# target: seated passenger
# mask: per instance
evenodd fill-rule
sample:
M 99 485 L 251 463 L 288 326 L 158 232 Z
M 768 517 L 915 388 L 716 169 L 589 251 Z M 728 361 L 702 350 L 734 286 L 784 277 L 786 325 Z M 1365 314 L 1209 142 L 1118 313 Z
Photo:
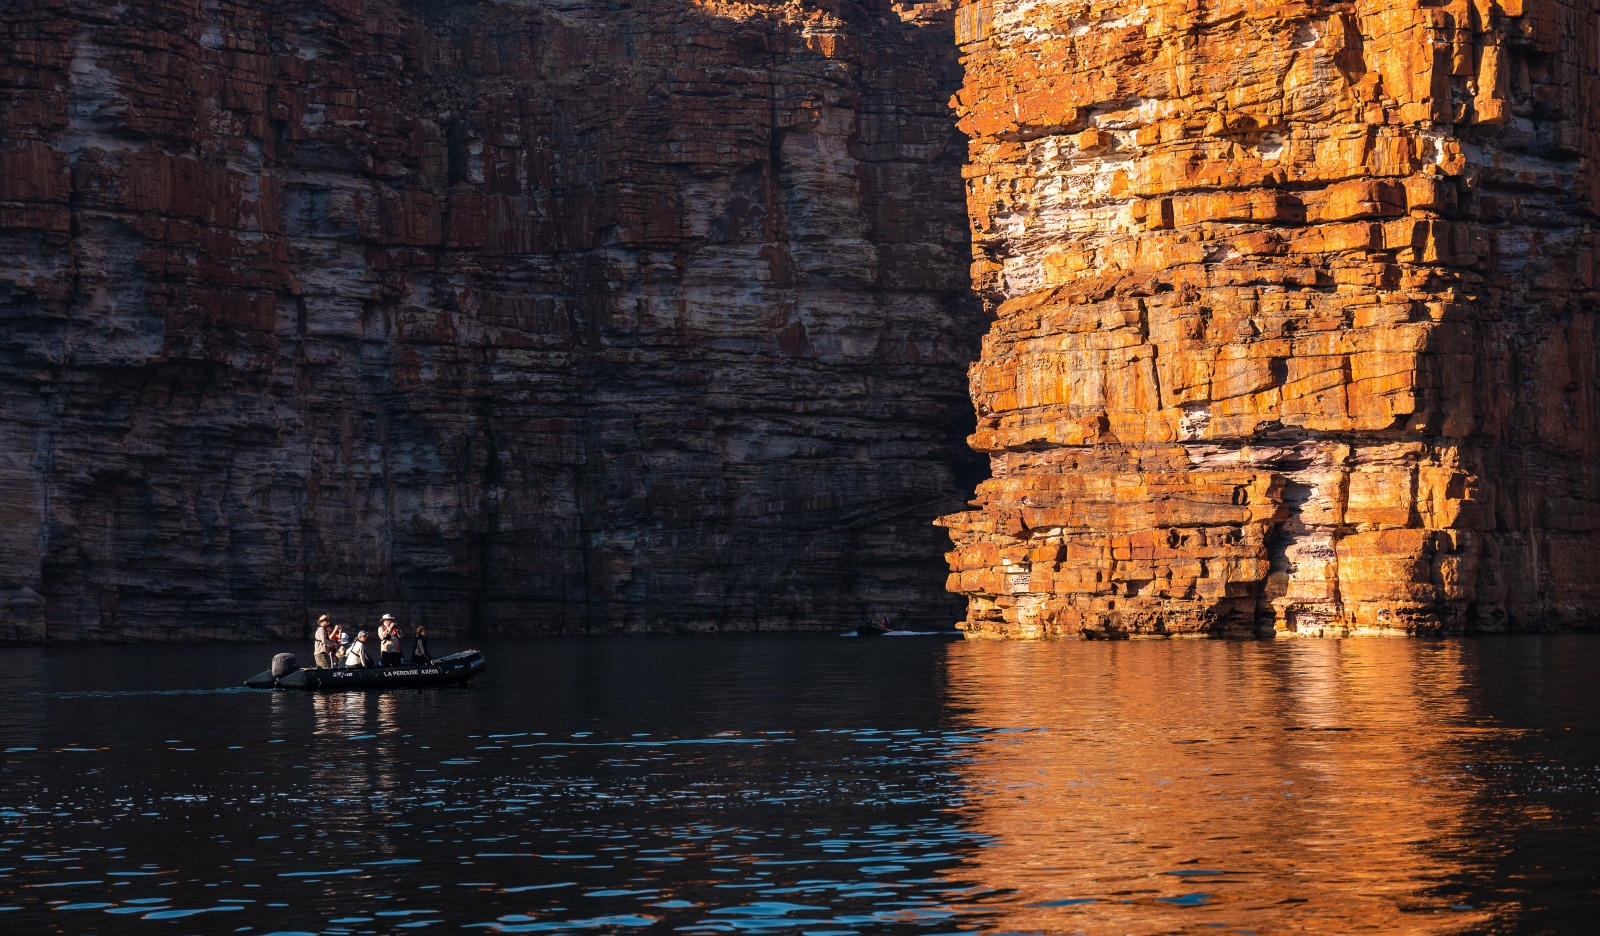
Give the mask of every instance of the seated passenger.
M 362 630 L 351 644 L 345 659 L 345 668 L 370 668 L 378 666 L 377 661 L 371 651 L 368 631 Z

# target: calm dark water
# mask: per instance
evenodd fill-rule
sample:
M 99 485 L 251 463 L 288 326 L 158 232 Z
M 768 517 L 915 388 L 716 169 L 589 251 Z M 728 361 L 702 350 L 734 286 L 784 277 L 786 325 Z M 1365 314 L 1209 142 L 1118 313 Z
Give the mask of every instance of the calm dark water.
M 1568 933 L 1593 931 L 1600 894 L 1600 638 L 1531 638 L 1455 641 L 1004 643 L 756 635 L 484 643 L 491 671 L 467 689 L 318 696 L 231 688 L 264 666 L 275 647 L 203 646 L 0 650 L 0 931 L 7 933 L 757 933 L 846 936 L 861 933 Z

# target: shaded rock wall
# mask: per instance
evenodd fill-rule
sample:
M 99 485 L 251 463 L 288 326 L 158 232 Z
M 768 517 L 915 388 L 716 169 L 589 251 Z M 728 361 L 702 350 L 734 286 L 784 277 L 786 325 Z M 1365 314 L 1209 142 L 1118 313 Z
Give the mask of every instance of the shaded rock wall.
M 944 518 L 955 540 L 950 588 L 969 597 L 967 628 L 1014 635 L 1218 632 L 1322 634 L 1593 627 L 1600 615 L 1600 333 L 1600 6 L 1592 0 L 1365 0 L 1292 3 L 979 0 L 962 5 L 957 28 L 966 68 L 960 125 L 972 137 L 968 177 L 976 288 L 998 316 L 970 378 L 980 424 L 971 444 L 994 464 L 971 510 Z
M 150 639 L 295 635 L 322 609 L 364 617 L 386 608 L 446 631 L 526 632 L 834 626 L 868 610 L 946 624 L 960 609 L 943 591 L 939 532 L 928 525 L 977 481 L 961 441 L 972 424 L 961 381 L 983 326 L 966 277 L 969 243 L 959 172 L 964 153 L 946 101 L 959 85 L 948 3 L 522 2 L 149 0 L 44 0 L 0 6 L 0 639 Z

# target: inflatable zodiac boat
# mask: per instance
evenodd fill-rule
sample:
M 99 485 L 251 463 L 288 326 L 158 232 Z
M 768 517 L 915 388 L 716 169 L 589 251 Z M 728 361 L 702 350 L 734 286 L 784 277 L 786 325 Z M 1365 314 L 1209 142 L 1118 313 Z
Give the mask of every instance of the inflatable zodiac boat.
M 344 668 L 328 669 L 299 667 L 293 654 L 277 654 L 271 668 L 245 681 L 245 686 L 260 689 L 276 688 L 321 691 L 342 691 L 399 688 L 419 688 L 462 684 L 484 671 L 486 664 L 484 656 L 476 650 L 467 650 L 436 659 L 426 664 L 415 663 L 369 668 Z

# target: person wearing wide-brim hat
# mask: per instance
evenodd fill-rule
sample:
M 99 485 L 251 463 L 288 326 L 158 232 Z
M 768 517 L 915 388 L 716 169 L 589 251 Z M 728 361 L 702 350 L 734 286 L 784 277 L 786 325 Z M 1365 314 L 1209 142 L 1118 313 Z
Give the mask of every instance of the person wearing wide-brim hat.
M 378 637 L 380 644 L 380 663 L 384 666 L 400 665 L 403 661 L 401 651 L 401 635 L 392 614 L 386 614 L 382 616 L 378 631 Z
M 332 628 L 329 614 L 323 614 L 318 618 L 313 637 L 313 646 L 315 666 L 321 669 L 327 669 L 331 668 L 330 640 L 332 632 Z

